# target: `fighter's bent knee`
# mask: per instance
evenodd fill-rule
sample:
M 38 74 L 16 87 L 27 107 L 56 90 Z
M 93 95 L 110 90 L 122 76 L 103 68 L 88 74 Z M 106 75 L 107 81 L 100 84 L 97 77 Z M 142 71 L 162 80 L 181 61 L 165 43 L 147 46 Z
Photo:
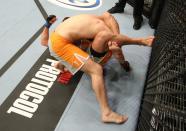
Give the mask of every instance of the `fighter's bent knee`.
M 97 71 L 102 72 L 102 66 L 99 64 L 95 62 L 94 61 L 94 65 L 93 70 Z
M 102 73 L 102 66 L 99 64 L 90 59 L 89 59 L 82 68 L 82 72 L 83 71 L 89 74 L 94 74 L 97 73 L 95 74 Z
M 96 74 L 102 74 L 103 70 L 101 65 L 95 62 L 93 63 L 91 69 L 92 67 L 91 72 L 91 73 Z

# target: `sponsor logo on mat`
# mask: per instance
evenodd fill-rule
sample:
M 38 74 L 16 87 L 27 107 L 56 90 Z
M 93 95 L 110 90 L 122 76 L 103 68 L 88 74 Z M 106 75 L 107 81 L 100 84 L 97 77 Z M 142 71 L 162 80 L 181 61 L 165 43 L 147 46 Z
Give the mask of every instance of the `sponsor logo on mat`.
M 59 70 L 52 66 L 51 65 L 57 61 L 50 59 L 46 59 L 47 62 L 51 64 L 49 65 L 43 64 L 41 68 L 39 70 L 27 85 L 26 84 L 25 90 L 24 90 L 20 93 L 19 98 L 16 99 L 13 104 L 8 110 L 7 113 L 12 113 L 12 112 L 31 119 L 34 113 L 38 108 L 39 104 L 43 101 L 44 97 L 48 93 L 54 82 L 57 78 L 57 76 L 60 72 Z
M 50 1 L 52 3 L 60 6 L 66 8 L 78 10 L 94 10 L 98 8 L 102 5 L 102 0 L 47 0 Z
M 58 123 L 72 95 L 77 84 L 72 82 L 69 86 L 65 86 L 57 81 L 60 71 L 53 67 L 53 63 L 57 61 L 52 57 L 51 57 L 48 48 L 27 73 L 20 82 L 19 82 L 11 93 L 7 98 L 0 106 L 0 131 L 54 131 L 54 129 Z M 75 87 L 73 88 L 65 88 L 67 87 Z M 16 75 L 12 77 L 16 77 Z M 12 81 L 7 81 L 10 82 Z

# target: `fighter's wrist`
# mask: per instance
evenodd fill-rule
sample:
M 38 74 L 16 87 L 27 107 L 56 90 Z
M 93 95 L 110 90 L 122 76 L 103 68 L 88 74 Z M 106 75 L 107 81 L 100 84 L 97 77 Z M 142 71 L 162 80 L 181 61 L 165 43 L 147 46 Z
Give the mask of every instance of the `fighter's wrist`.
M 46 21 L 46 24 L 45 22 L 44 26 L 49 29 L 50 28 L 52 24 L 50 22 Z

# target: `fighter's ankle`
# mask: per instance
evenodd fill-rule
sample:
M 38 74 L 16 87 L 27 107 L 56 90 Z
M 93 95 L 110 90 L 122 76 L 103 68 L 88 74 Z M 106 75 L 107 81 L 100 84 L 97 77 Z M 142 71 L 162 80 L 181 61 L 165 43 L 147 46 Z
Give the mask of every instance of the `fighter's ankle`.
M 107 116 L 113 111 L 110 109 L 106 109 L 102 111 L 102 116 Z

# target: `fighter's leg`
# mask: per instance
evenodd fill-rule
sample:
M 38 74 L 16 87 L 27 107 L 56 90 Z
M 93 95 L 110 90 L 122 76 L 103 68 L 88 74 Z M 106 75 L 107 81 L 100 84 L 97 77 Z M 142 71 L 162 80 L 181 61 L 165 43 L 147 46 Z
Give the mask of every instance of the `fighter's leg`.
M 129 45 L 133 44 L 134 46 L 134 44 L 138 45 L 151 46 L 154 39 L 154 36 L 149 36 L 145 38 L 132 38 L 125 35 L 119 34 L 117 35 L 113 35 L 110 39 L 110 41 L 113 41 L 117 42 L 119 46 L 125 45 Z
M 131 70 L 131 68 L 129 62 L 125 60 L 124 54 L 123 53 L 121 47 L 120 47 L 116 44 L 113 42 L 109 42 L 109 50 L 111 50 L 113 55 L 118 61 L 120 63 L 121 67 L 125 69 L 127 72 Z
M 92 87 L 95 92 L 97 99 L 101 108 L 101 113 L 102 121 L 105 122 L 123 123 L 124 122 L 127 120 L 127 117 L 114 113 L 109 107 L 107 98 L 105 88 L 103 76 L 103 70 L 100 64 L 98 64 L 94 62 L 90 59 L 88 54 L 76 46 L 70 43 L 65 43 L 62 47 L 61 42 L 58 47 L 60 47 L 60 51 L 58 48 L 52 48 L 50 45 L 50 48 L 51 54 L 61 61 L 68 69 L 68 70 L 74 74 L 79 70 L 81 70 L 90 75 L 92 82 Z M 62 52 L 61 53 L 61 49 L 63 49 L 66 51 Z M 68 49 L 64 47 L 68 45 Z M 59 44 L 57 43 L 56 43 L 54 44 Z
M 126 116 L 121 115 L 114 112 L 109 108 L 108 103 L 107 97 L 106 94 L 104 81 L 103 76 L 103 70 L 101 66 L 101 65 L 94 63 L 96 62 L 88 61 L 90 62 L 85 62 L 87 63 L 83 66 L 82 70 L 86 72 L 91 76 L 92 80 L 92 86 L 96 94 L 96 95 L 101 107 L 102 117 L 102 121 L 105 122 L 110 122 L 121 123 L 127 121 L 128 117 Z M 92 44 L 92 46 L 93 50 L 97 52 L 97 53 L 101 53 L 102 52 L 106 50 L 104 49 L 108 49 L 108 43 L 109 39 L 111 39 L 113 33 L 106 30 L 101 32 L 100 32 L 96 35 Z M 94 68 L 89 68 L 91 67 L 96 67 Z
M 86 51 L 89 46 L 90 46 L 91 42 L 91 41 L 83 39 L 84 40 L 79 41 L 81 42 L 79 46 L 79 48 L 80 48 L 85 51 Z M 53 66 L 58 69 L 62 71 L 60 72 L 64 72 L 69 70 L 59 61 L 57 61 Z
M 101 111 L 101 112 L 102 121 L 105 122 L 124 123 L 123 122 L 127 121 L 128 117 L 126 116 L 121 115 L 116 113 L 111 110 L 108 104 L 108 102 L 105 87 L 103 76 L 103 70 L 101 65 L 96 63 L 90 59 L 88 59 L 86 63 L 85 63 L 81 69 L 83 71 L 91 76 L 92 83 L 92 87 L 95 93 L 97 99 L 100 105 Z M 90 68 L 91 67 L 93 68 Z

